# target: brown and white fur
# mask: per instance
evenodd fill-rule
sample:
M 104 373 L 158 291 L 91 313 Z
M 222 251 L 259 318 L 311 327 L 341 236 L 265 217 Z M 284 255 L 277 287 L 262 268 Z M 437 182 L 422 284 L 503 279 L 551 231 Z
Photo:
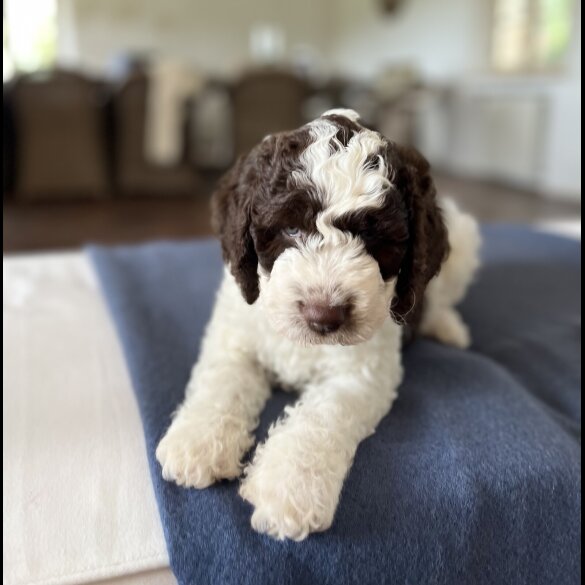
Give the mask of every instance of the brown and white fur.
M 437 338 L 442 342 L 465 348 L 470 342 L 468 331 L 454 306 L 462 299 L 478 265 L 479 236 L 476 222 L 449 201 L 437 201 L 428 163 L 415 150 L 395 144 L 361 125 L 357 114 L 352 110 L 333 110 L 298 130 L 270 136 L 240 160 L 224 178 L 214 196 L 213 210 L 226 264 L 224 280 L 183 402 L 156 451 L 165 478 L 187 487 L 204 488 L 221 479 L 234 479 L 241 476 L 244 456 L 254 443 L 254 431 L 273 384 L 300 392 L 300 398 L 273 427 L 245 469 L 239 494 L 253 505 L 252 527 L 276 538 L 300 539 L 331 526 L 343 484 L 359 443 L 374 432 L 380 420 L 389 412 L 402 378 L 401 347 L 406 329 Z

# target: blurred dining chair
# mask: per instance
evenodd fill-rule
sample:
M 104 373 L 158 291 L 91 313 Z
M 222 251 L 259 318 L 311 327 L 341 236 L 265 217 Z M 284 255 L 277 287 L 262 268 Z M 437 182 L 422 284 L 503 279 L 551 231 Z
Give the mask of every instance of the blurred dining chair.
M 112 126 L 114 130 L 114 144 L 115 176 L 116 190 L 122 195 L 140 195 L 157 196 L 194 195 L 199 183 L 197 173 L 188 160 L 187 148 L 180 161 L 171 166 L 155 164 L 147 159 L 145 152 L 146 120 L 149 85 L 148 76 L 143 72 L 137 72 L 130 75 L 114 93 L 112 101 Z M 185 142 L 187 146 L 188 123 L 186 118 L 185 123 Z
M 2 121 L 3 145 L 3 199 L 13 196 L 14 182 L 14 155 L 15 147 L 12 105 L 12 91 L 13 85 L 11 82 L 3 83 Z
M 294 73 L 269 67 L 247 71 L 235 84 L 233 90 L 234 118 L 234 141 L 236 154 L 245 153 L 270 133 L 295 128 L 304 123 L 303 114 L 303 106 L 310 92 L 308 84 Z
M 48 73 L 24 75 L 15 81 L 11 97 L 14 120 L 14 133 L 16 138 L 15 159 L 15 192 L 18 199 L 47 199 L 101 197 L 108 194 L 110 186 L 107 160 L 103 102 L 99 84 L 80 74 L 56 70 Z

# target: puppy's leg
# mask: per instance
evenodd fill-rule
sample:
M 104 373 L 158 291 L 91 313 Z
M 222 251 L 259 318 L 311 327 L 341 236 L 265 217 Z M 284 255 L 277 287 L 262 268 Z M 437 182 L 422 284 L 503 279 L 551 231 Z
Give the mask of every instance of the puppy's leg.
M 266 375 L 255 359 L 251 340 L 253 335 L 247 327 L 237 326 L 243 320 L 233 316 L 234 309 L 239 312 L 242 307 L 226 301 L 221 292 L 204 340 L 201 356 L 193 371 L 187 390 L 185 401 L 177 412 L 169 429 L 157 448 L 156 455 L 161 465 L 164 478 L 185 486 L 204 488 L 218 480 L 235 478 L 240 475 L 242 458 L 254 443 L 253 431 L 258 423 L 259 415 L 269 395 L 270 389 Z
M 286 417 L 272 428 L 266 442 L 258 448 L 252 463 L 245 471 L 246 476 L 240 489 L 241 496 L 255 507 L 251 521 L 254 529 L 280 539 L 303 540 L 310 532 L 323 531 L 331 525 L 338 502 L 343 482 L 349 470 L 358 445 L 366 437 L 373 433 L 379 421 L 390 410 L 402 373 L 397 350 L 392 361 L 391 350 L 389 362 L 395 362 L 392 368 L 366 366 L 364 361 L 356 363 L 352 370 L 340 368 L 337 374 L 307 388 L 297 404 L 286 409 Z M 380 352 L 379 356 L 389 357 Z
M 433 337 L 444 343 L 458 347 L 467 348 L 471 341 L 468 329 L 454 306 L 462 300 L 479 266 L 479 250 L 481 241 L 476 221 L 470 216 L 460 211 L 452 200 L 441 200 L 443 212 L 449 236 L 450 253 L 439 274 L 429 283 L 425 296 L 425 306 L 420 329 L 422 335 Z
M 451 307 L 447 306 L 440 306 L 427 309 L 423 318 L 420 329 L 422 335 L 433 338 L 444 344 L 463 349 L 467 349 L 471 343 L 471 336 L 468 328 L 458 311 Z

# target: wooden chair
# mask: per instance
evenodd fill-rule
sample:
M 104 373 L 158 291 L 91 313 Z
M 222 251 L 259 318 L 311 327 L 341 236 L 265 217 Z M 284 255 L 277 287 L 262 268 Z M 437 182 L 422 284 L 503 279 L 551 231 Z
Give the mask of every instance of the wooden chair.
M 241 77 L 234 87 L 233 91 L 234 113 L 234 139 L 236 154 L 245 153 L 270 133 L 285 130 L 294 129 L 303 123 L 303 105 L 309 93 L 309 88 L 305 81 L 288 71 L 267 68 L 249 71 Z
M 56 71 L 41 75 L 27 75 L 16 80 L 12 93 L 12 103 L 16 141 L 15 158 L 16 175 L 15 180 L 15 190 L 17 199 L 44 199 L 102 197 L 110 191 L 103 106 L 99 85 L 81 75 L 60 71 Z
M 155 196 L 176 195 L 194 195 L 199 184 L 197 173 L 187 160 L 187 151 L 183 161 L 171 167 L 163 167 L 150 163 L 145 156 L 145 135 L 147 104 L 148 80 L 144 73 L 135 73 L 115 92 L 112 105 L 114 137 L 115 179 L 117 191 L 124 195 L 151 195 Z M 186 119 L 185 132 L 188 131 Z

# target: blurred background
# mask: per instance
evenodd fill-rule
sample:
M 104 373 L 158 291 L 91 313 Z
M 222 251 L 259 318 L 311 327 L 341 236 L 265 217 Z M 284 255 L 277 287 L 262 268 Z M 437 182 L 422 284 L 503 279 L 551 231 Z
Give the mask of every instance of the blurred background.
M 4 0 L 3 5 L 3 252 L 77 247 L 88 241 L 111 243 L 210 235 L 208 201 L 215 182 L 236 157 L 272 131 L 294 128 L 332 107 L 354 107 L 368 124 L 394 140 L 415 145 L 432 161 L 439 190 L 454 196 L 483 221 L 563 222 L 579 230 L 581 202 L 581 2 L 566 0 L 245 0 Z

